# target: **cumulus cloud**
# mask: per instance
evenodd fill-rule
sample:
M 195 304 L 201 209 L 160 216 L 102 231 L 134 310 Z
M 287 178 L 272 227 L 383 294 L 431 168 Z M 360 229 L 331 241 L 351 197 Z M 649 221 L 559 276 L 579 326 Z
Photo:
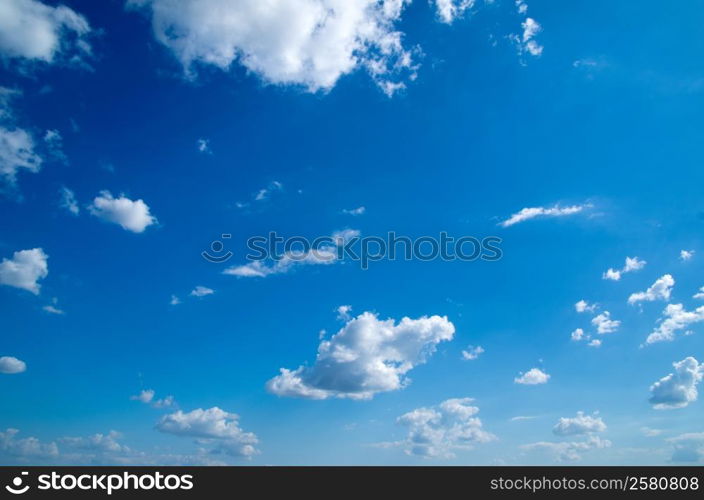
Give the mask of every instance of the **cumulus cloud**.
M 121 194 L 117 199 L 108 191 L 101 191 L 88 208 L 91 214 L 109 222 L 115 223 L 119 225 L 124 229 L 136 233 L 142 233 L 147 227 L 156 223 L 157 219 L 151 215 L 149 206 L 141 199 L 134 201 Z
M 474 444 L 488 442 L 495 439 L 494 435 L 484 430 L 480 419 L 476 416 L 479 412 L 479 408 L 472 405 L 473 398 L 456 398 L 446 400 L 434 407 L 421 407 L 404 414 L 396 420 L 398 424 L 408 428 L 408 436 L 402 441 L 389 444 L 403 447 L 406 454 L 419 456 L 427 458 L 453 458 L 455 450 L 471 449 Z
M 547 383 L 551 376 L 538 368 L 533 368 L 528 371 L 524 373 L 521 373 L 518 377 L 514 378 L 514 382 L 518 384 L 529 385 L 536 385 L 543 384 Z
M 575 310 L 579 313 L 590 312 L 594 312 L 597 307 L 597 304 L 591 304 L 584 300 L 581 300 L 574 304 Z
M 561 417 L 558 422 L 553 428 L 553 433 L 560 436 L 588 434 L 598 432 L 602 432 L 606 430 L 606 425 L 601 418 L 596 415 L 586 415 L 581 411 L 574 417 Z
M 610 447 L 612 443 L 608 440 L 595 435 L 590 435 L 587 439 L 582 441 L 556 442 L 539 442 L 522 445 L 520 448 L 526 451 L 539 451 L 546 452 L 555 458 L 558 462 L 572 462 L 581 460 L 583 453 L 598 449 L 602 449 Z
M 0 5 L 0 56 L 6 60 L 17 59 L 50 63 L 55 62 L 60 58 L 75 62 L 92 52 L 86 37 L 91 30 L 86 18 L 64 5 L 50 6 L 36 0 L 4 0 Z
M 394 319 L 379 320 L 376 314 L 365 312 L 347 322 L 331 339 L 320 342 L 316 362 L 311 366 L 301 366 L 293 371 L 282 367 L 280 374 L 267 382 L 267 389 L 272 393 L 280 396 L 316 399 L 339 398 L 370 399 L 377 393 L 402 389 L 411 382 L 407 375 L 415 366 L 425 363 L 440 342 L 452 340 L 456 328 L 446 317 L 434 316 L 424 316 L 417 319 L 404 318 L 397 324 Z
M 571 339 L 574 341 L 581 341 L 581 340 L 585 339 L 585 333 L 583 329 L 581 328 L 576 328 L 571 334 Z
M 189 295 L 192 296 L 198 297 L 202 297 L 216 293 L 214 291 L 214 290 L 204 286 L 198 285 L 191 291 Z
M 248 458 L 258 453 L 255 446 L 258 442 L 256 435 L 250 432 L 246 432 L 240 427 L 238 414 L 227 412 L 217 407 L 207 409 L 196 409 L 187 413 L 180 410 L 162 417 L 156 425 L 157 430 L 178 436 L 195 438 L 201 442 L 215 444 L 212 453 L 221 453 Z
M 523 50 L 533 56 L 541 56 L 544 47 L 538 43 L 534 38 L 542 29 L 539 23 L 528 16 L 522 24 L 523 32 L 521 39 Z
M 621 279 L 622 275 L 631 272 L 637 271 L 643 269 L 647 263 L 646 261 L 640 260 L 637 256 L 633 258 L 626 257 L 624 267 L 618 270 L 611 268 L 602 274 L 602 279 L 617 281 Z
M 485 352 L 484 348 L 480 346 L 468 346 L 468 348 L 462 351 L 462 360 L 476 360 L 481 354 Z
M 646 340 L 646 344 L 651 344 L 664 341 L 670 341 L 674 340 L 676 332 L 684 329 L 693 324 L 700 322 L 704 319 L 704 306 L 700 306 L 693 311 L 689 311 L 685 310 L 682 304 L 668 304 L 664 311 L 658 327 L 653 330 L 648 336 Z
M 700 287 L 699 291 L 695 294 L 693 296 L 694 299 L 704 299 L 704 286 L 702 287 Z
M 15 460 L 25 461 L 30 460 L 54 458 L 59 454 L 58 447 L 55 442 L 43 443 L 34 437 L 18 438 L 19 430 L 10 428 L 0 432 L 0 456 Z
M 605 311 L 593 318 L 592 318 L 591 322 L 597 329 L 597 334 L 605 334 L 612 333 L 618 330 L 621 324 L 621 321 L 611 319 L 610 311 Z
M 0 359 L 0 373 L 5 374 L 15 374 L 22 373 L 26 371 L 26 363 L 14 357 L 10 356 L 2 356 Z
M 687 261 L 692 259 L 696 251 L 692 250 L 681 250 L 680 253 L 680 259 L 683 261 Z
M 298 85 L 312 92 L 331 89 L 340 77 L 363 68 L 385 93 L 390 94 L 403 87 L 405 78 L 415 78 L 414 50 L 403 46 L 403 34 L 394 27 L 401 20 L 403 9 L 411 0 L 281 0 L 269 4 L 264 8 L 259 0 L 128 0 L 127 5 L 143 11 L 151 17 L 153 34 L 157 41 L 171 50 L 189 76 L 194 77 L 199 65 L 211 65 L 226 71 L 236 62 L 269 83 Z
M 165 408 L 170 407 L 175 405 L 175 400 L 173 396 L 169 395 L 161 399 L 155 399 L 155 391 L 151 389 L 145 389 L 140 391 L 138 395 L 131 396 L 130 399 L 141 402 L 141 403 L 148 404 L 155 408 Z
M 684 462 L 691 463 L 704 461 L 704 432 L 698 433 L 686 433 L 666 440 L 673 445 L 673 454 L 671 458 L 671 462 Z
M 60 207 L 65 209 L 74 215 L 79 215 L 80 209 L 78 203 L 76 199 L 75 194 L 72 190 L 64 186 L 60 190 Z
M 628 303 L 632 305 L 639 302 L 660 300 L 669 301 L 672 289 L 675 284 L 675 280 L 669 273 L 656 280 L 645 292 L 632 293 L 628 299 Z
M 537 207 L 523 208 L 518 212 L 513 214 L 507 219 L 501 222 L 500 226 L 505 227 L 509 227 L 522 222 L 536 218 L 553 217 L 562 217 L 579 213 L 588 208 L 591 208 L 591 205 L 586 204 L 584 205 L 574 205 L 565 207 L 561 207 L 558 205 L 551 207 Z
M 435 0 L 435 3 L 437 15 L 440 21 L 447 24 L 451 24 L 455 19 L 461 16 L 468 9 L 472 8 L 476 0 Z
M 0 284 L 14 287 L 26 290 L 39 295 L 41 285 L 37 282 L 48 275 L 48 265 L 47 261 L 48 257 L 41 248 L 36 248 L 14 252 L 12 259 L 3 258 L 2 262 L 0 262 Z
M 649 401 L 655 409 L 673 409 L 682 408 L 697 400 L 698 395 L 697 386 L 704 376 L 704 365 L 698 363 L 696 359 L 690 356 L 678 362 L 672 363 L 675 371 L 662 378 L 650 386 L 651 397 Z

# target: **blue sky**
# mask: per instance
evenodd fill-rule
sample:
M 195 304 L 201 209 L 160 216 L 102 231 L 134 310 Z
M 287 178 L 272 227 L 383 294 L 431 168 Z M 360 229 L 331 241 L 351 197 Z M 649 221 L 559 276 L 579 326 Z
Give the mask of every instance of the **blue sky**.
M 671 9 L 659 2 L 376 1 L 289 0 L 264 8 L 255 1 L 170 0 L 44 2 L 11 0 L 0 17 L 0 222 L 0 463 L 457 464 L 655 464 L 704 461 L 704 432 L 696 386 L 702 378 L 702 274 L 703 88 L 701 7 L 692 2 Z M 270 233 L 313 238 L 348 228 L 365 235 L 500 236 L 503 259 L 493 262 L 380 260 L 363 271 L 356 262 L 291 266 L 266 276 L 240 276 L 223 272 L 246 264 L 246 238 Z M 200 254 L 218 239 L 235 255 L 225 264 L 208 263 Z M 475 360 L 462 354 L 482 347 Z

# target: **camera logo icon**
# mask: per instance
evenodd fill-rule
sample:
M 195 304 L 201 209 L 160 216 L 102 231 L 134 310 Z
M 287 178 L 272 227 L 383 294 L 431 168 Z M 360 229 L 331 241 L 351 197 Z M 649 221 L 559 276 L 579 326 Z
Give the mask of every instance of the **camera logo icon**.
M 222 253 L 225 247 L 224 242 L 216 240 L 212 242 L 211 241 L 210 250 L 214 253 L 212 254 L 207 251 L 208 250 L 201 252 L 201 256 L 206 260 L 212 263 L 223 263 L 230 259 L 234 253 L 228 250 Z M 229 239 L 233 236 L 230 234 L 222 234 L 221 237 L 223 239 Z
M 29 472 L 23 471 L 20 476 L 15 477 L 12 481 L 12 485 L 6 485 L 5 487 L 7 491 L 13 494 L 18 495 L 26 493 L 30 487 L 29 485 L 22 486 L 23 482 L 23 476 L 27 476 Z

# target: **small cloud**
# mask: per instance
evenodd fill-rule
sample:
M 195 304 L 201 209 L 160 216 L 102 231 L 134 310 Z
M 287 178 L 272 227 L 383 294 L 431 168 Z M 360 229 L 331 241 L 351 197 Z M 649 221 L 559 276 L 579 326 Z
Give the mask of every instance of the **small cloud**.
M 521 373 L 519 377 L 514 378 L 514 382 L 518 384 L 527 385 L 538 385 L 547 383 L 551 376 L 538 368 L 533 368 L 528 371 L 524 373 Z
M 109 191 L 103 190 L 94 200 L 88 209 L 91 214 L 106 221 L 120 225 L 124 229 L 136 233 L 142 233 L 149 226 L 157 223 L 157 219 L 151 215 L 149 206 L 143 200 L 139 199 L 135 201 L 121 195 L 117 198 L 113 197 Z
M 659 320 L 660 324 L 646 339 L 646 344 L 651 344 L 664 341 L 670 341 L 674 340 L 676 332 L 685 329 L 689 326 L 704 320 L 704 306 L 701 306 L 692 311 L 685 310 L 682 304 L 668 304 L 663 313 L 663 317 Z
M 592 339 L 587 345 L 590 347 L 599 347 L 602 345 L 602 341 L 599 339 Z
M 336 309 L 337 315 L 337 319 L 346 322 L 350 320 L 351 318 L 350 314 L 349 314 L 352 309 L 353 308 L 349 305 L 341 305 Z
M 675 280 L 669 273 L 656 280 L 645 292 L 632 293 L 628 299 L 628 303 L 632 305 L 639 302 L 660 300 L 669 301 L 672 289 L 675 284 Z
M 613 333 L 618 330 L 621 324 L 621 321 L 611 319 L 610 312 L 605 310 L 604 312 L 591 319 L 591 323 L 597 328 L 597 334 L 604 334 Z
M 576 328 L 571 334 L 571 339 L 574 341 L 580 341 L 584 339 L 585 337 L 585 333 L 583 329 L 581 328 Z
M 181 304 L 181 300 L 175 295 L 172 294 L 171 297 L 169 304 L 173 306 L 180 304 Z
M 586 209 L 591 208 L 592 204 L 585 204 L 583 205 L 574 205 L 565 207 L 561 207 L 558 205 L 551 207 L 537 207 L 523 208 L 518 212 L 513 214 L 507 219 L 498 224 L 503 227 L 509 227 L 522 222 L 536 218 L 563 217 L 579 213 Z
M 532 420 L 538 418 L 537 416 L 514 416 L 509 420 L 513 422 L 518 421 Z
M 207 287 L 202 286 L 198 285 L 191 291 L 189 295 L 192 296 L 198 297 L 202 297 L 216 293 L 214 291 L 214 290 Z
M 47 305 L 45 305 L 42 309 L 46 312 L 52 314 L 60 315 L 64 315 L 66 313 L 65 312 L 57 307 L 58 302 L 58 298 L 53 298 L 51 304 Z
M 363 206 L 362 206 L 352 209 L 343 209 L 341 213 L 354 216 L 362 215 L 366 212 L 366 208 Z
M 656 437 L 662 434 L 664 432 L 661 430 L 652 428 L 645 426 L 640 429 L 643 435 L 647 437 Z
M 0 359 L 0 374 L 17 374 L 22 373 L 26 371 L 26 363 L 14 357 L 10 356 L 2 356 Z
M 470 345 L 467 349 L 462 351 L 462 360 L 476 360 L 481 354 L 486 351 L 480 346 L 474 347 Z
M 155 391 L 151 389 L 141 390 L 138 395 L 132 396 L 130 398 L 131 400 L 138 401 L 142 403 L 151 405 L 154 408 L 158 408 L 158 409 L 171 407 L 175 405 L 175 401 L 173 396 L 169 395 L 162 399 L 155 399 Z
M 696 251 L 692 250 L 681 250 L 680 253 L 680 259 L 683 261 L 688 261 L 692 259 Z
M 74 193 L 72 190 L 64 186 L 62 186 L 60 190 L 60 207 L 65 209 L 74 215 L 79 215 L 80 209 Z
M 699 364 L 695 358 L 690 356 L 678 362 L 673 363 L 674 371 L 653 384 L 650 387 L 651 396 L 649 400 L 654 409 L 662 410 L 682 408 L 697 400 L 698 395 L 697 386 L 704 376 L 704 365 Z
M 590 304 L 586 301 L 585 300 L 581 300 L 574 304 L 575 309 L 578 313 L 589 312 L 594 312 L 597 307 L 598 307 L 597 304 Z
M 0 284 L 14 287 L 26 290 L 36 295 L 40 292 L 40 285 L 38 281 L 44 278 L 48 275 L 48 257 L 41 248 L 35 248 L 33 249 L 25 250 L 14 252 L 12 259 L 4 258 L 0 264 Z
M 602 275 L 602 279 L 615 281 L 619 281 L 621 279 L 622 275 L 630 272 L 634 272 L 643 269 L 647 263 L 646 261 L 640 260 L 637 256 L 633 258 L 626 257 L 624 267 L 619 270 L 615 270 L 610 268 Z
M 560 436 L 564 436 L 586 434 L 605 431 L 607 427 L 600 416 L 599 418 L 597 412 L 593 415 L 586 415 L 581 411 L 574 417 L 564 417 L 560 418 L 557 424 L 553 428 L 553 433 Z
M 197 140 L 197 146 L 198 150 L 200 153 L 212 155 L 212 151 L 210 145 L 210 140 L 201 138 Z

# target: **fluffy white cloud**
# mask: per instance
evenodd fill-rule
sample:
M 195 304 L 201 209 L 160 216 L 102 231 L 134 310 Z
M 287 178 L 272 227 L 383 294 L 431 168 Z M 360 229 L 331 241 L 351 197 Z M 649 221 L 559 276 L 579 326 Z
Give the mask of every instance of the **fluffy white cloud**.
M 518 384 L 529 385 L 536 385 L 543 384 L 547 383 L 551 376 L 538 368 L 533 368 L 528 371 L 522 374 L 518 377 L 514 378 L 514 382 Z
M 673 364 L 675 371 L 662 378 L 650 387 L 651 395 L 649 401 L 655 409 L 673 409 L 685 407 L 690 403 L 696 401 L 698 396 L 697 385 L 704 377 L 704 365 L 699 364 L 697 360 L 691 356 Z
M 125 453 L 130 451 L 130 449 L 117 441 L 121 436 L 119 432 L 113 430 L 106 434 L 98 433 L 85 437 L 65 437 L 58 439 L 60 445 L 67 448 L 67 451 L 78 450 L 86 452 L 102 454 L 107 453 Z
M 602 432 L 606 430 L 606 426 L 601 417 L 596 416 L 586 415 L 581 411 L 577 413 L 576 417 L 561 417 L 558 422 L 553 428 L 553 433 L 561 436 L 587 434 L 598 432 Z
M 85 38 L 90 32 L 89 22 L 84 17 L 66 6 L 61 5 L 54 7 L 35 0 L 4 0 L 0 4 L 0 56 L 6 59 L 19 58 L 47 62 L 54 62 L 57 55 L 72 52 L 71 58 L 75 60 L 91 52 L 90 46 Z
M 366 212 L 366 208 L 363 206 L 362 206 L 352 209 L 343 209 L 342 212 L 344 214 L 356 216 L 358 215 L 362 215 Z
M 542 54 L 543 48 L 534 38 L 543 29 L 538 22 L 531 18 L 526 18 L 522 24 L 523 32 L 521 39 L 523 50 L 534 56 L 539 56 Z
M 675 284 L 675 280 L 669 273 L 656 280 L 645 292 L 632 293 L 628 299 L 628 303 L 632 305 L 644 301 L 653 301 L 658 300 L 669 301 L 672 289 Z
M 48 257 L 41 248 L 33 248 L 35 249 L 23 250 L 14 252 L 12 259 L 3 258 L 2 262 L 0 262 L 0 284 L 10 286 L 27 290 L 35 294 L 39 294 L 40 289 L 39 280 L 45 278 L 48 274 L 48 265 L 47 261 Z
M 620 326 L 621 321 L 611 319 L 610 312 L 605 310 L 604 312 L 591 319 L 591 323 L 597 328 L 597 334 L 606 334 L 616 332 Z
M 26 371 L 26 363 L 14 357 L 10 356 L 2 356 L 0 359 L 0 373 L 5 374 L 16 374 L 21 373 Z
M 156 223 L 157 219 L 150 214 L 150 208 L 143 200 L 139 199 L 135 201 L 128 198 L 123 195 L 117 198 L 113 197 L 109 191 L 101 191 L 88 208 L 90 213 L 106 221 L 118 224 L 124 229 L 136 233 L 142 233 L 147 227 Z
M 578 313 L 589 312 L 593 312 L 597 308 L 597 304 L 591 304 L 584 300 L 581 300 L 574 304 L 575 309 Z
M 41 443 L 38 439 L 33 437 L 23 438 L 17 438 L 18 430 L 10 428 L 5 430 L 4 432 L 0 431 L 0 456 L 10 457 L 14 460 L 18 459 L 23 461 L 30 460 L 54 458 L 59 454 L 58 448 L 55 442 L 47 443 Z
M 60 206 L 68 211 L 74 215 L 79 215 L 80 209 L 74 193 L 72 190 L 64 186 L 60 190 Z
M 200 408 L 187 413 L 180 410 L 162 417 L 156 426 L 159 431 L 179 436 L 190 437 L 206 442 L 210 442 L 216 445 L 212 453 L 225 453 L 236 456 L 249 457 L 259 452 L 255 447 L 258 442 L 256 435 L 250 432 L 246 432 L 239 426 L 239 418 L 237 414 L 226 412 L 216 406 L 205 410 Z
M 414 78 L 416 65 L 413 59 L 413 50 L 406 49 L 402 42 L 403 34 L 394 28 L 409 0 L 283 0 L 263 4 L 258 0 L 128 0 L 127 5 L 150 13 L 154 37 L 175 54 L 189 76 L 195 73 L 197 64 L 212 65 L 226 71 L 236 62 L 269 83 L 301 85 L 311 91 L 331 89 L 340 77 L 363 67 L 388 95 L 403 87 L 403 77 Z
M 155 408 L 166 408 L 175 405 L 175 401 L 173 396 L 169 395 L 162 399 L 155 400 L 155 391 L 151 389 L 144 389 L 146 390 L 141 390 L 139 394 L 130 397 L 131 400 L 139 401 L 145 404 L 149 404 Z
M 694 293 L 693 298 L 698 299 L 704 299 L 704 286 L 702 288 L 701 286 L 699 290 L 695 295 Z
M 676 331 L 684 329 L 693 324 L 704 320 L 704 306 L 700 306 L 693 311 L 689 311 L 685 310 L 682 304 L 668 304 L 665 309 L 659 325 L 646 339 L 646 344 L 651 344 L 664 341 L 674 341 Z
M 191 291 L 189 295 L 192 296 L 198 297 L 202 297 L 213 294 L 215 293 L 213 289 L 199 285 L 198 285 Z
M 458 17 L 460 17 L 464 12 L 466 10 L 474 6 L 475 0 L 435 0 L 436 10 L 438 17 L 443 23 L 450 24 Z
M 479 408 L 471 405 L 473 398 L 457 398 L 446 400 L 434 407 L 420 407 L 397 418 L 397 423 L 408 428 L 408 435 L 405 440 L 390 444 L 404 447 L 406 454 L 432 458 L 454 458 L 454 450 L 463 449 L 470 449 L 475 443 L 484 443 L 492 440 L 496 437 L 483 429 L 481 420 L 477 416 Z
M 485 352 L 484 348 L 480 346 L 472 347 L 474 346 L 468 346 L 468 348 L 462 351 L 462 360 L 476 360 L 481 354 Z
M 687 261 L 693 258 L 695 251 L 693 250 L 681 250 L 680 253 L 680 259 L 683 261 Z
M 582 453 L 597 449 L 609 448 L 612 444 L 609 440 L 603 439 L 598 436 L 590 435 L 585 441 L 561 442 L 538 442 L 520 446 L 522 450 L 529 451 L 541 451 L 546 452 L 553 456 L 560 462 L 571 462 L 580 460 Z
M 414 367 L 425 362 L 435 351 L 440 342 L 452 340 L 456 328 L 446 317 L 434 316 L 412 319 L 405 317 L 397 324 L 393 319 L 381 320 L 372 312 L 365 312 L 350 321 L 328 340 L 323 340 L 318 347 L 317 359 L 312 366 L 301 366 L 295 370 L 281 369 L 281 373 L 266 384 L 269 391 L 280 396 L 316 399 L 336 398 L 370 399 L 377 393 L 397 390 L 407 386 L 410 381 L 407 375 Z
M 672 462 L 699 462 L 704 461 L 704 432 L 698 433 L 687 433 L 666 440 L 672 444 L 674 449 L 671 459 Z
M 565 207 L 561 207 L 558 205 L 551 207 L 536 207 L 524 208 L 519 211 L 500 223 L 501 227 L 508 227 L 532 219 L 542 217 L 559 217 L 571 215 L 582 212 L 584 210 L 592 206 L 587 204 L 585 205 L 574 205 Z
M 583 329 L 581 328 L 576 328 L 571 334 L 571 339 L 574 341 L 580 341 L 584 339 L 585 337 L 585 333 Z
M 624 266 L 619 270 L 615 270 L 611 268 L 604 272 L 602 276 L 603 279 L 617 281 L 621 279 L 622 275 L 631 272 L 637 271 L 643 269 L 647 263 L 646 261 L 640 260 L 637 256 L 633 258 L 626 257 Z
M 592 339 L 587 345 L 590 347 L 599 347 L 602 345 L 602 341 L 599 339 Z
M 40 170 L 42 163 L 42 159 L 35 151 L 35 144 L 33 138 L 26 130 L 18 128 L 10 129 L 0 126 L 0 174 L 8 184 L 14 184 L 16 181 L 17 173 L 22 169 L 34 173 Z

